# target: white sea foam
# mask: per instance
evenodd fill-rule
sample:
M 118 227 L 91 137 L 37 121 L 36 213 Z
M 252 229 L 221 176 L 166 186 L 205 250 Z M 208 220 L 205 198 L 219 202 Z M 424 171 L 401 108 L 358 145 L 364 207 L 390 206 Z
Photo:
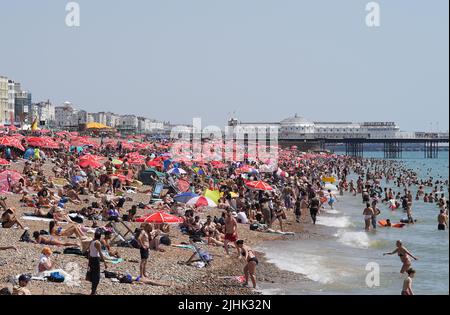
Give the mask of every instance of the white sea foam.
M 337 237 L 339 242 L 345 245 L 352 247 L 365 249 L 369 248 L 370 244 L 370 240 L 366 232 L 351 232 L 343 230 L 340 230 L 335 236 Z
M 316 224 L 321 225 L 332 227 L 336 227 L 341 228 L 349 227 L 351 224 L 350 218 L 346 217 L 332 217 L 322 216 L 318 216 L 317 219 Z

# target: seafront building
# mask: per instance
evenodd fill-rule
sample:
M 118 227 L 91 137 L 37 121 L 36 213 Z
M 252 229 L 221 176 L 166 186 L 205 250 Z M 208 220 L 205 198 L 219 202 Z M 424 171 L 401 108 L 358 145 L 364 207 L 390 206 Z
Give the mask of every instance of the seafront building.
M 8 78 L 3 76 L 0 76 L 0 123 L 3 124 L 5 123 L 9 116 L 9 112 L 8 108 L 9 108 L 8 98 L 9 94 L 8 83 Z
M 314 139 L 318 138 L 325 139 L 358 138 L 392 139 L 412 136 L 415 133 L 401 132 L 399 126 L 394 122 L 364 122 L 360 123 L 346 122 L 314 122 L 297 115 L 285 119 L 280 122 L 242 122 L 232 117 L 228 122 L 228 126 L 237 128 L 240 127 L 246 129 L 256 127 L 266 129 L 266 133 L 269 134 L 269 126 L 278 128 L 278 137 L 281 139 Z

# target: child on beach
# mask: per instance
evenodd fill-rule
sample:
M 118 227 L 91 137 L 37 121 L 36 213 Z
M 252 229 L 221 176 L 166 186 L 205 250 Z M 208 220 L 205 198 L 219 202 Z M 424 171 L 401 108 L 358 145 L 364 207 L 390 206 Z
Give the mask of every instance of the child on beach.
M 403 288 L 401 294 L 402 295 L 414 295 L 414 293 L 412 289 L 413 278 L 414 278 L 416 272 L 414 269 L 410 268 L 407 270 L 408 276 L 404 281 L 403 286 Z

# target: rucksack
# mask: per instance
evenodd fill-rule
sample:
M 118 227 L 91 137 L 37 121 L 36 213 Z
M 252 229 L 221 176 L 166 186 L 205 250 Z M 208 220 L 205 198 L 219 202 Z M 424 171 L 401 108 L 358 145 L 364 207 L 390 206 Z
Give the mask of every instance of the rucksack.
M 61 274 L 58 272 L 53 272 L 53 274 L 52 272 L 48 278 L 47 276 L 47 280 L 50 282 L 61 283 L 65 281 L 65 277 Z
M 29 232 L 27 230 L 21 235 L 20 240 L 22 242 L 29 242 L 31 241 Z
M 167 235 L 163 236 L 160 239 L 160 243 L 164 245 L 169 246 L 171 245 L 171 241 L 169 237 L 170 236 L 165 236 Z

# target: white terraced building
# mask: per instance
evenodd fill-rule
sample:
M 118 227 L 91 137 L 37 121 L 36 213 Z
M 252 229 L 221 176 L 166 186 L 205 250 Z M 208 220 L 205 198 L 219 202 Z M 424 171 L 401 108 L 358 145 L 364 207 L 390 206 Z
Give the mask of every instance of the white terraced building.
M 296 116 L 285 119 L 280 122 L 271 123 L 265 122 L 250 123 L 246 122 L 244 123 L 233 118 L 229 120 L 228 125 L 231 126 L 248 128 L 257 127 L 261 128 L 265 126 L 267 131 L 269 126 L 273 126 L 278 128 L 278 137 L 281 139 L 316 139 L 362 138 L 385 139 L 413 137 L 415 133 L 409 133 L 401 132 L 399 126 L 394 122 L 365 122 L 361 123 L 343 122 L 316 122 L 310 121 L 302 117 L 295 115 Z

